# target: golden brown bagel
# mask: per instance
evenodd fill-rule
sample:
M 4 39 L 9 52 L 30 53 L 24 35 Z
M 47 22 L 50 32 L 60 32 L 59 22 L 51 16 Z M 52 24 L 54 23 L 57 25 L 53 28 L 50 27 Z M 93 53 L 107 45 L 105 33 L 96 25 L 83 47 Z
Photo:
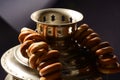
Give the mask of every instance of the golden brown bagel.
M 22 56 L 25 56 L 23 57 L 28 58 L 27 50 L 28 48 L 33 42 L 32 40 L 28 40 L 26 41 L 20 45 L 20 50 L 22 54 Z
M 33 54 L 40 49 L 46 49 L 44 50 L 48 51 L 48 44 L 46 42 L 40 41 L 42 42 L 36 42 L 30 45 L 28 49 L 28 55 L 30 58 L 31 54 Z
M 45 76 L 46 74 L 50 74 L 51 73 L 62 69 L 62 64 L 58 62 L 51 64 L 43 68 L 39 71 L 39 73 L 41 76 Z

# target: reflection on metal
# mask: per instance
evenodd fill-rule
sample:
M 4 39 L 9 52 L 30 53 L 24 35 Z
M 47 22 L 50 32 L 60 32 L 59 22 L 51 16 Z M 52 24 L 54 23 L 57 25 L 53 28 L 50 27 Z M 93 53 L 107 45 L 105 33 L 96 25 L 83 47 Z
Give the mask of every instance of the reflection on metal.
M 83 19 L 83 15 L 79 12 L 73 10 L 60 8 L 50 8 L 46 9 L 40 10 L 34 12 L 33 14 L 32 12 L 31 19 L 36 22 L 37 26 L 37 31 L 41 34 L 43 34 L 46 38 L 49 44 L 54 48 L 59 49 L 57 48 L 61 49 L 60 47 L 64 48 L 68 46 L 68 44 L 72 43 L 70 42 L 70 38 L 71 40 L 70 36 L 76 29 L 77 26 L 76 26 L 78 22 L 79 22 Z

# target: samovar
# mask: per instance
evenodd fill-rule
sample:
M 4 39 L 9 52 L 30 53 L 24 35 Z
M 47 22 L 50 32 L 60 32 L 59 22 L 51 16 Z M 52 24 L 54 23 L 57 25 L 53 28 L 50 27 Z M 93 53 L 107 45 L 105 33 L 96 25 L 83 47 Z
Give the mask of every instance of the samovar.
M 72 38 L 72 34 L 76 31 L 77 27 L 77 23 L 81 21 L 83 19 L 83 15 L 79 12 L 73 10 L 60 8 L 47 8 L 49 9 L 44 9 L 36 11 L 32 13 L 31 18 L 35 23 L 36 21 L 36 31 L 41 34 L 45 37 L 50 47 L 50 49 L 56 49 L 60 51 L 61 53 L 60 61 L 63 65 L 63 72 L 62 70 L 63 76 L 63 80 L 102 80 L 102 78 L 95 70 L 89 61 L 89 59 L 92 59 L 91 55 L 88 52 L 86 48 L 81 48 L 78 44 L 73 42 Z M 1 63 L 3 68 L 8 74 L 5 79 L 6 80 L 39 80 L 39 76 L 40 77 L 37 71 L 28 67 L 28 59 L 25 58 L 21 55 L 20 50 L 20 45 L 18 45 L 10 49 L 4 53 L 1 59 Z M 81 70 L 86 70 L 85 72 Z

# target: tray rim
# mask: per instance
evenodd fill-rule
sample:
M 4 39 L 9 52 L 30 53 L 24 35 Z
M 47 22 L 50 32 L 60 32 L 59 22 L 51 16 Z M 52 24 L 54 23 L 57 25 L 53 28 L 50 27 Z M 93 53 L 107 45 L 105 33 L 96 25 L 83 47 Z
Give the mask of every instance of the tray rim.
M 14 51 L 20 45 L 15 46 L 9 49 L 2 55 L 2 57 L 1 57 L 1 65 L 3 69 L 9 74 L 18 78 L 23 79 L 23 80 L 39 80 L 40 78 L 39 74 L 38 73 L 37 70 L 32 69 L 20 63 L 15 59 L 15 57 L 14 57 Z M 15 69 L 17 67 L 20 70 L 20 72 Z M 12 65 L 10 66 L 10 62 Z M 23 72 L 23 74 L 21 73 L 20 72 Z M 12 68 L 12 67 L 15 67 L 15 68 Z M 14 65 L 15 63 L 16 65 Z M 19 66 L 21 66 L 19 67 Z
M 28 59 L 22 56 L 22 55 L 20 51 L 20 45 L 22 44 L 18 45 L 17 45 L 15 50 L 14 51 L 14 56 L 17 61 L 22 64 L 28 67 Z

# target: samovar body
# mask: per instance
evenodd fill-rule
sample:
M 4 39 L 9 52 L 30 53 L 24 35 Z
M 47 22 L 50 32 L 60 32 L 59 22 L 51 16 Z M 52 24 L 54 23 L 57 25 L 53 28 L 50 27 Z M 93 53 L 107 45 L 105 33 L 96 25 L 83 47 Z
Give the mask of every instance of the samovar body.
M 63 76 L 63 80 L 94 80 L 101 80 L 101 76 L 100 78 L 97 74 L 94 74 L 94 70 L 92 67 L 90 61 L 89 63 L 89 59 L 92 59 L 91 55 L 88 53 L 86 49 L 80 47 L 77 43 L 72 40 L 72 35 L 77 29 L 77 23 L 81 21 L 83 19 L 83 15 L 79 12 L 73 10 L 60 8 L 47 8 L 49 9 L 44 9 L 36 11 L 32 13 L 31 18 L 35 23 L 36 21 L 36 31 L 45 37 L 46 40 L 50 47 L 50 49 L 55 49 L 59 50 L 61 54 L 60 59 L 60 61 L 63 65 L 63 71 L 62 69 Z M 19 47 L 21 46 L 17 45 L 19 46 L 14 47 L 6 52 L 3 56 L 1 60 L 2 65 L 3 67 L 9 74 L 6 78 L 5 80 L 39 80 L 39 76 L 37 71 L 35 70 L 30 69 L 27 65 L 28 65 L 27 60 L 23 58 L 20 54 L 20 50 Z M 14 70 L 14 69 L 18 69 L 19 70 Z M 86 71 L 87 73 L 87 74 L 85 73 Z M 11 64 L 13 65 L 10 65 Z

